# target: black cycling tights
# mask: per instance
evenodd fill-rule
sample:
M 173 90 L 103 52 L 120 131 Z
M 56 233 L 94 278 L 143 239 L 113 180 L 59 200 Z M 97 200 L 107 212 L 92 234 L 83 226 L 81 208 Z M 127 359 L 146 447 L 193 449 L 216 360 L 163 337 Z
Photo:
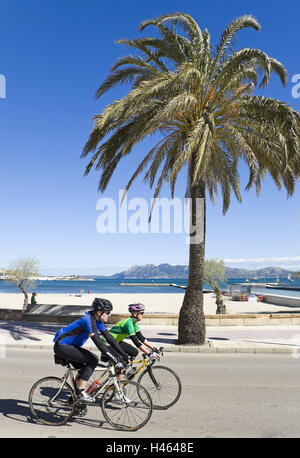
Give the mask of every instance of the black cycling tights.
M 81 347 L 70 345 L 62 345 L 55 343 L 54 348 L 54 353 L 58 356 L 71 362 L 73 366 L 77 369 L 79 369 L 78 374 L 79 378 L 84 381 L 88 381 L 98 363 L 98 357 L 89 351 Z
M 119 344 L 124 352 L 131 358 L 134 359 L 138 354 L 138 349 L 134 347 L 126 342 L 122 341 Z M 113 354 L 113 356 L 119 360 L 117 361 L 124 363 L 124 362 L 122 357 L 118 351 L 111 346 L 106 347 L 108 348 L 109 352 Z M 107 356 L 102 355 L 101 357 L 101 361 L 107 362 L 108 360 Z

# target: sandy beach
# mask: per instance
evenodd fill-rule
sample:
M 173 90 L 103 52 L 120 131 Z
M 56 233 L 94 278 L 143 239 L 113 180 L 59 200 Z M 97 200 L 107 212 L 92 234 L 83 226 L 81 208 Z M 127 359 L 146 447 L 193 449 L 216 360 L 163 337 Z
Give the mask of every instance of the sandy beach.
M 95 297 L 104 297 L 110 300 L 114 307 L 113 312 L 122 314 L 127 312 L 127 307 L 129 303 L 142 302 L 146 307 L 147 313 L 164 314 L 178 314 L 181 307 L 184 295 L 180 293 L 176 294 L 133 294 L 121 293 L 103 294 L 103 296 L 99 294 L 84 294 L 80 297 L 74 295 L 62 294 L 38 294 L 37 298 L 38 304 L 65 305 L 81 305 L 90 306 Z M 300 308 L 275 305 L 259 302 L 246 302 L 232 301 L 225 297 L 224 300 L 228 314 L 232 315 L 250 313 L 300 312 Z M 23 309 L 24 294 L 0 293 L 0 308 L 5 309 Z M 215 297 L 212 292 L 204 295 L 204 311 L 205 315 L 215 315 L 216 311 Z

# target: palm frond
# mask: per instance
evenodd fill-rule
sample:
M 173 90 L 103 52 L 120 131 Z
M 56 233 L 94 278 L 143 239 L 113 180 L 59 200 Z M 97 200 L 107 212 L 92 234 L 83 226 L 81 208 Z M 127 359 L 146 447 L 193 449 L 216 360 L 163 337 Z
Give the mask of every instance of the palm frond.
M 150 25 L 158 26 L 164 23 L 170 23 L 171 25 L 178 26 L 182 27 L 187 34 L 190 40 L 192 41 L 196 39 L 202 41 L 202 33 L 200 28 L 194 19 L 190 15 L 179 12 L 174 12 L 176 13 L 162 15 L 154 19 L 150 20 L 146 20 L 141 23 L 138 30 L 142 31 Z
M 249 170 L 249 177 L 246 190 L 253 186 L 259 195 L 265 175 L 269 173 L 278 188 L 285 187 L 289 196 L 294 193 L 296 180 L 300 178 L 300 115 L 291 107 L 277 100 L 254 95 L 257 84 L 262 88 L 268 84 L 272 74 L 278 75 L 282 84 L 286 85 L 287 73 L 282 64 L 259 49 L 244 48 L 233 52 L 233 45 L 237 32 L 248 27 L 260 31 L 260 25 L 252 15 L 245 15 L 233 20 L 225 29 L 215 50 L 212 48 L 210 34 L 206 29 L 202 32 L 195 20 L 188 14 L 176 12 L 144 21 L 140 25 L 140 32 L 153 25 L 159 36 L 148 36 L 131 40 L 123 39 L 116 42 L 130 48 L 135 54 L 126 55 L 118 59 L 111 68 L 111 72 L 99 87 L 96 94 L 96 99 L 118 84 L 128 84 L 129 89 L 126 95 L 110 104 L 99 114 L 93 117 L 93 128 L 81 156 L 92 155 L 84 173 L 88 175 L 93 168 L 100 171 L 99 191 L 104 191 L 120 161 L 132 151 L 136 145 L 155 133 L 159 133 L 163 137 L 157 144 L 144 154 L 126 186 L 125 194 L 139 175 L 145 171 L 144 179 L 154 190 L 154 201 L 158 196 L 164 183 L 169 183 L 173 197 L 176 181 L 180 173 L 187 170 L 187 197 L 197 188 L 206 189 L 213 201 L 220 189 L 223 201 L 223 214 L 228 210 L 232 193 L 241 202 L 240 181 L 238 170 L 239 161 L 243 158 Z
M 235 19 L 229 24 L 226 27 L 221 36 L 221 38 L 216 48 L 216 52 L 215 63 L 216 63 L 222 58 L 227 47 L 231 44 L 233 39 L 237 32 L 245 28 L 250 27 L 257 31 L 261 31 L 261 27 L 257 20 L 251 15 L 244 15 Z

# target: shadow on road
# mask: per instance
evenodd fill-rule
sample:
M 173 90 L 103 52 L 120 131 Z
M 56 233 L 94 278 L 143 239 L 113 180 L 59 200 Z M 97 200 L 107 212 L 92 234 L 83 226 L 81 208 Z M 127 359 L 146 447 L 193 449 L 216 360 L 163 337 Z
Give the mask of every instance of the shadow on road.
M 0 399 L 0 420 L 2 415 L 3 416 L 17 422 L 30 423 L 36 425 L 47 427 L 47 425 L 40 423 L 34 418 L 31 412 L 28 402 L 23 400 L 17 399 Z M 105 421 L 100 419 L 90 418 L 88 414 L 85 418 L 81 418 L 76 416 L 71 417 L 71 419 L 63 426 L 71 426 L 73 422 L 79 424 L 83 426 L 95 428 L 99 428 L 107 430 L 115 431 L 115 429 Z
M 4 416 L 13 420 L 20 422 L 31 423 L 35 423 L 30 410 L 28 402 L 23 400 L 15 399 L 0 399 L 0 415 Z

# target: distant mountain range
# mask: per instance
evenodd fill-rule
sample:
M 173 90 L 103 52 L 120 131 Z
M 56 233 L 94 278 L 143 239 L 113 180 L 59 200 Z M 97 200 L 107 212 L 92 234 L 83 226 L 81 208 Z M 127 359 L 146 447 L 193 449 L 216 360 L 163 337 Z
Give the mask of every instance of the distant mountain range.
M 188 266 L 184 265 L 170 265 L 165 263 L 157 266 L 150 264 L 140 266 L 136 265 L 122 272 L 110 276 L 109 278 L 124 279 L 156 279 L 160 278 L 164 279 L 188 279 Z M 225 267 L 225 277 L 229 279 L 240 278 L 245 278 L 252 279 L 257 278 L 261 279 L 266 278 L 285 278 L 296 273 L 294 271 L 282 269 L 277 267 L 271 267 L 255 270 L 251 270 Z

